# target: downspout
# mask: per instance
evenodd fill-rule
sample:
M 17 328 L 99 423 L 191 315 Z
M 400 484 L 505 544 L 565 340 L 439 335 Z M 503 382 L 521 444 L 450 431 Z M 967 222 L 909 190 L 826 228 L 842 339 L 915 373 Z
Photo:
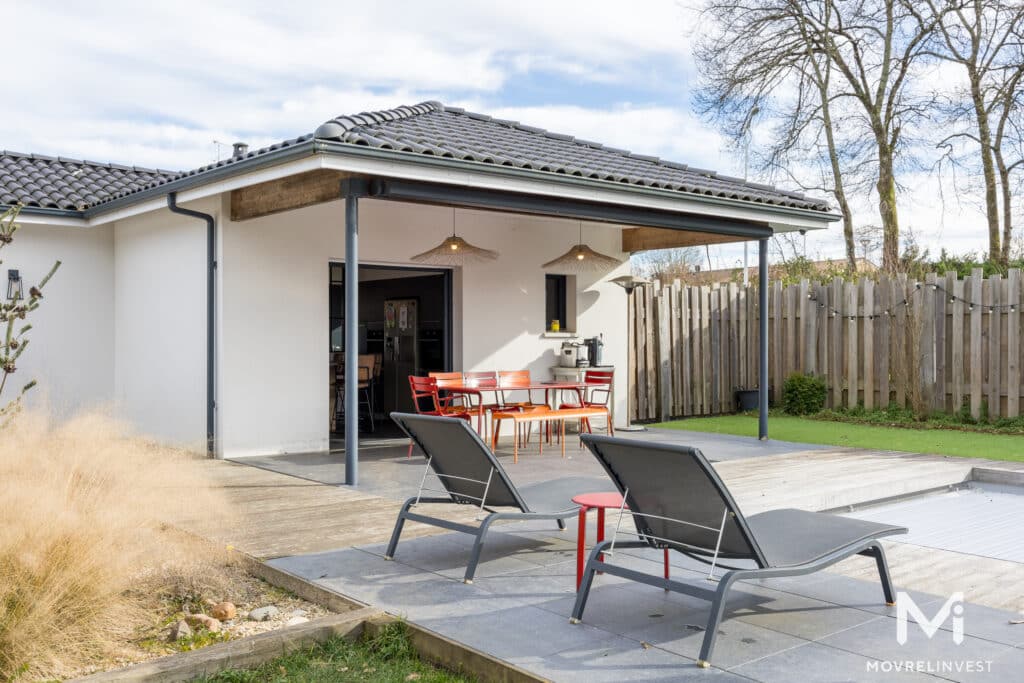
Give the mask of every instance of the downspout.
M 170 192 L 167 196 L 167 205 L 170 212 L 191 217 L 205 221 L 207 226 L 207 339 L 206 386 L 207 400 L 206 421 L 207 443 L 207 454 L 211 457 L 216 457 L 215 380 L 216 376 L 216 299 L 215 278 L 217 265 L 216 256 L 216 230 L 215 217 L 209 214 L 177 206 L 177 192 Z

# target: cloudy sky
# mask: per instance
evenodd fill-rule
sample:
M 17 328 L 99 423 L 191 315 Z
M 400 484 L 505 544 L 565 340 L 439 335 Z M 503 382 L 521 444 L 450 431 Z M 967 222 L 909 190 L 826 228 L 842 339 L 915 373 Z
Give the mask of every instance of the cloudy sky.
M 713 128 L 702 123 L 690 110 L 696 76 L 690 49 L 697 16 L 684 1 L 650 0 L 643 2 L 520 0 L 514 2 L 400 1 L 380 3 L 286 1 L 230 3 L 189 0 L 161 3 L 102 1 L 84 3 L 5 0 L 4 68 L 0 74 L 5 100 L 0 125 L 0 148 L 171 169 L 195 167 L 218 159 L 236 139 L 257 146 L 307 133 L 335 115 L 434 100 L 733 175 L 742 175 L 743 164 Z M 927 245 L 960 251 L 982 248 L 983 220 L 974 203 L 939 192 L 933 177 L 923 174 L 903 179 L 908 188 L 901 200 L 902 219 Z M 837 230 L 807 238 L 808 256 L 842 254 L 841 239 Z M 736 266 L 739 251 L 734 247 L 711 251 L 714 267 Z M 874 222 L 871 197 L 862 198 L 862 222 Z

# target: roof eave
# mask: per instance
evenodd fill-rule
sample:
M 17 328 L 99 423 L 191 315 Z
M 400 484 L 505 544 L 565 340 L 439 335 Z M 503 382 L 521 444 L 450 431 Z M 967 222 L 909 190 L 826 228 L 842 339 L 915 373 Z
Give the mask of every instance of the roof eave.
M 180 192 L 228 178 L 313 155 L 316 153 L 315 140 L 311 139 L 306 141 L 246 158 L 187 176 L 159 185 L 113 199 L 90 207 L 83 212 L 83 216 L 88 219 L 118 210 L 139 203 L 166 195 L 171 192 Z
M 832 212 L 720 197 L 628 184 L 611 183 L 607 181 L 506 166 L 500 166 L 393 150 L 380 149 L 314 138 L 300 143 L 236 161 L 98 204 L 81 211 L 24 206 L 21 213 L 43 217 L 90 220 L 97 217 L 176 192 L 190 190 L 222 180 L 302 158 L 320 154 L 330 157 L 370 159 L 436 169 L 457 169 L 471 173 L 497 177 L 522 179 L 557 186 L 587 188 L 625 197 L 643 196 L 678 202 L 682 200 L 708 206 L 741 207 L 762 216 L 765 223 L 784 226 L 787 215 L 805 222 L 829 223 L 839 220 L 840 216 Z
M 833 212 L 733 199 L 630 184 L 618 184 L 595 179 L 506 166 L 492 165 L 444 157 L 438 157 L 395 150 L 387 150 L 326 140 L 316 140 L 317 151 L 328 155 L 377 159 L 438 168 L 458 168 L 469 172 L 533 180 L 554 184 L 589 188 L 602 191 L 634 196 L 649 196 L 672 201 L 684 200 L 714 206 L 742 207 L 764 215 L 764 220 L 769 223 L 784 223 L 778 218 L 787 216 L 829 223 L 840 220 L 841 216 Z

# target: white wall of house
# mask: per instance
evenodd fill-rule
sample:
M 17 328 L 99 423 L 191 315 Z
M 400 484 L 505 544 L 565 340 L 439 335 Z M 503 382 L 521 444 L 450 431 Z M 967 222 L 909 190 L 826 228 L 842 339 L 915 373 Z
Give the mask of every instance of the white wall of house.
M 131 421 L 141 433 L 199 450 L 205 450 L 206 418 L 206 226 L 203 221 L 162 210 L 116 223 L 114 227 L 114 368 L 113 377 L 115 405 L 119 414 Z M 216 214 L 220 207 L 219 200 L 190 203 L 189 208 Z
M 57 259 L 63 264 L 46 288 L 42 305 L 28 320 L 34 327 L 28 334 L 30 343 L 18 363 L 18 371 L 11 378 L 5 397 L 9 398 L 32 378 L 39 384 L 26 398 L 26 405 L 48 407 L 58 418 L 85 409 L 107 407 L 113 397 L 114 355 L 113 332 L 113 226 L 89 228 L 28 223 L 22 221 L 12 244 L 0 253 L 3 260 L 0 296 L 6 297 L 7 269 L 18 269 L 23 279 L 25 296 L 30 286 L 42 280 Z
M 221 225 L 221 368 L 219 384 L 219 429 L 223 454 L 228 457 L 270 453 L 321 450 L 328 446 L 328 264 L 344 258 L 344 206 L 339 201 L 237 223 L 230 222 L 225 204 Z M 545 337 L 545 296 L 543 264 L 577 242 L 577 222 L 476 211 L 458 211 L 458 232 L 471 242 L 500 252 L 498 261 L 457 270 L 454 277 L 454 360 L 457 370 L 527 369 L 546 380 L 562 340 Z M 411 266 L 409 256 L 435 246 L 452 228 L 452 209 L 370 200 L 360 202 L 360 262 Z M 623 291 L 605 280 L 628 271 L 626 263 L 611 272 L 577 277 L 577 331 L 585 337 L 604 332 L 606 360 L 624 371 L 626 359 L 626 306 Z M 620 256 L 619 229 L 599 223 L 585 226 L 583 239 L 598 251 Z M 617 413 L 625 416 L 625 371 L 617 373 Z

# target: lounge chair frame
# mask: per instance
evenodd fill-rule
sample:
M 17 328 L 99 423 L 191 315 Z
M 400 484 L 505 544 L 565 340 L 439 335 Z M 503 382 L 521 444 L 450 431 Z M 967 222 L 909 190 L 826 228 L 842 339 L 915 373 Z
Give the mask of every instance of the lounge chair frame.
M 494 523 L 504 520 L 555 520 L 560 531 L 566 529 L 565 520 L 578 515 L 579 506 L 571 504 L 565 509 L 551 512 L 538 512 L 530 508 L 491 451 L 472 428 L 463 420 L 450 417 L 408 414 L 393 412 L 391 418 L 427 456 L 426 468 L 416 496 L 410 497 L 402 506 L 385 553 L 385 559 L 390 560 L 394 558 L 405 522 L 409 520 L 471 535 L 475 538 L 463 580 L 471 585 L 480 559 L 486 535 Z M 487 459 L 489 470 L 486 480 L 463 476 L 436 469 L 434 446 L 425 443 L 415 425 L 430 425 L 431 423 L 460 425 L 454 432 L 458 437 L 471 440 L 474 450 Z M 478 517 L 480 524 L 476 526 L 416 512 L 415 508 L 421 504 L 477 505 L 483 517 Z M 423 491 L 438 491 L 425 486 L 427 476 L 433 467 L 444 488 L 445 497 L 423 497 Z M 483 487 L 482 495 L 474 495 L 466 491 L 462 484 L 472 484 Z M 505 498 L 498 497 L 488 504 L 488 495 L 497 492 L 505 494 Z M 495 507 L 512 507 L 512 510 L 498 511 Z
M 732 518 L 752 549 L 750 556 L 735 558 L 752 562 L 757 566 L 746 568 L 721 565 L 727 570 L 719 579 L 714 589 L 650 574 L 608 562 L 617 548 L 671 548 L 700 561 L 711 564 L 712 572 L 720 557 L 718 545 L 710 553 L 641 531 L 638 524 L 637 541 L 618 541 L 619 526 L 611 538 L 596 545 L 589 556 L 570 620 L 574 624 L 581 621 L 595 574 L 601 572 L 709 601 L 711 607 L 697 663 L 702 668 L 709 667 L 718 632 L 718 627 L 725 613 L 728 592 L 736 581 L 809 575 L 855 555 L 871 557 L 875 560 L 886 605 L 893 605 L 895 601 L 892 583 L 884 550 L 878 538 L 863 539 L 844 545 L 810 561 L 794 565 L 772 566 L 762 552 L 741 513 L 722 482 L 700 452 L 687 447 L 662 444 L 648 444 L 632 441 L 629 445 L 637 448 L 654 447 L 662 451 L 677 451 L 681 457 L 694 457 L 719 493 L 725 508 L 721 527 L 717 529 L 688 521 L 627 510 L 625 506 L 629 497 L 629 489 L 623 485 L 599 452 L 603 443 L 622 444 L 625 440 L 589 434 L 583 436 L 584 441 L 619 487 L 624 501 L 618 524 L 624 515 L 632 514 L 634 518 L 652 517 L 672 523 L 701 527 L 717 534 L 719 544 L 727 519 Z M 893 530 L 882 535 L 901 532 Z

